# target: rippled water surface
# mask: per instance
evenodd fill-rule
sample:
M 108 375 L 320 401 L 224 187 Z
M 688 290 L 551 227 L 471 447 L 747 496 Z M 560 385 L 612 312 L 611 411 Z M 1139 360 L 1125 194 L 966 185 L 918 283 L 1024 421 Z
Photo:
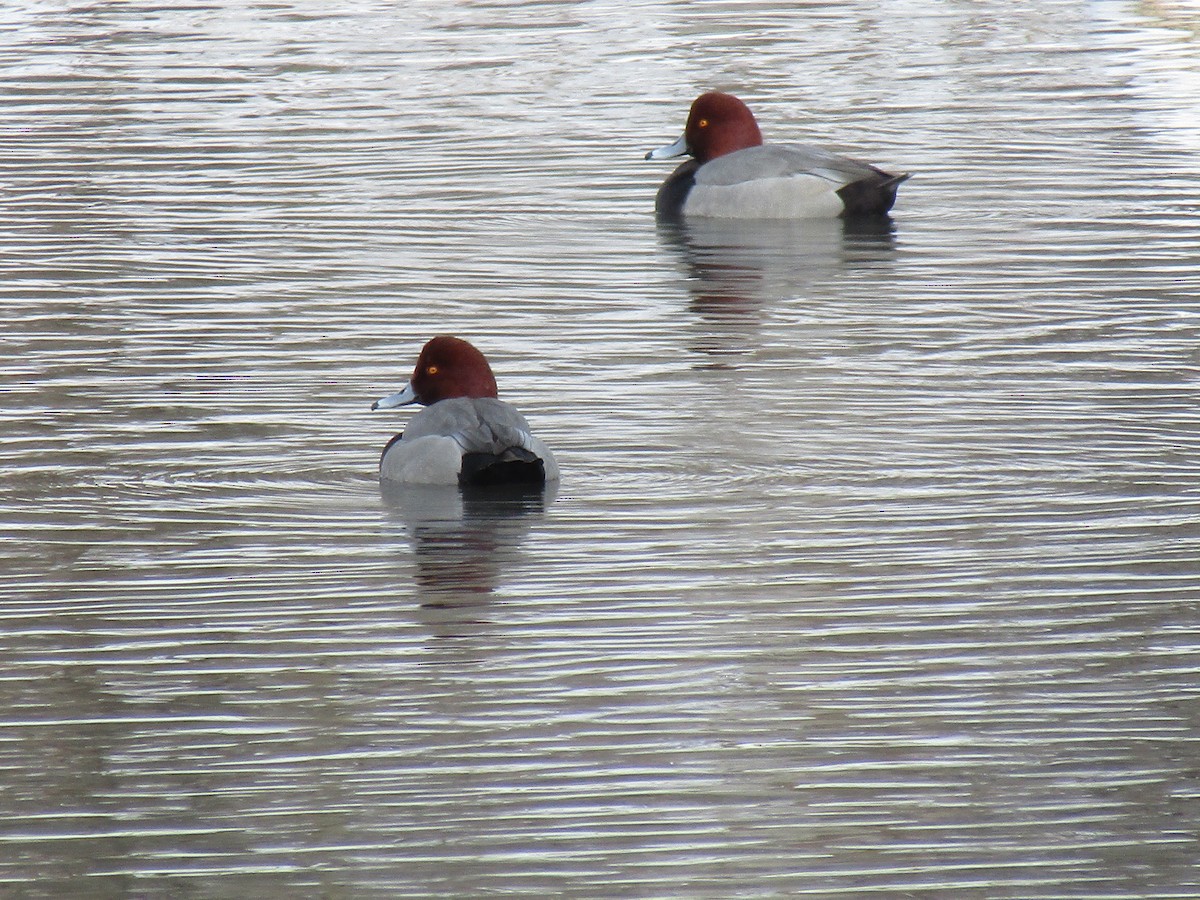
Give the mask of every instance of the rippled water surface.
M 1193 3 L 807 2 L 30 3 L 0 12 L 0 391 L 0 561 L 0 895 L 59 896 L 1182 897 L 1200 893 L 1200 340 L 1200 8 Z M 670 167 L 641 157 L 678 134 L 692 96 L 712 86 L 737 91 L 756 109 L 768 138 L 808 140 L 911 173 L 887 229 L 844 229 L 837 224 L 656 227 L 652 197 Z M 471 338 L 492 358 L 501 386 L 558 454 L 565 478 L 544 497 L 484 500 L 439 490 L 381 492 L 377 453 L 411 413 L 370 413 L 370 401 L 401 386 L 423 341 L 439 331 Z

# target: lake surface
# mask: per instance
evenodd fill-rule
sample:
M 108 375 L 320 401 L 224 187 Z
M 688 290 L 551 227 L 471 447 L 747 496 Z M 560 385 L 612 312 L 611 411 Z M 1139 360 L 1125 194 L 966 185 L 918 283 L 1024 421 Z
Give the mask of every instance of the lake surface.
M 1200 891 L 1200 6 L 1181 2 L 416 2 L 133 3 L 27 3 L 0 13 L 0 462 L 0 895 L 27 897 L 695 897 L 1180 898 Z M 833 224 L 656 227 L 653 194 L 672 166 L 641 158 L 678 135 L 692 97 L 713 86 L 741 94 L 771 139 L 809 141 L 911 173 L 886 230 Z M 412 413 L 371 413 L 371 401 L 402 386 L 423 341 L 442 331 L 470 338 L 490 356 L 502 389 L 557 452 L 564 480 L 546 496 L 484 503 L 452 491 L 381 491 L 377 454 Z

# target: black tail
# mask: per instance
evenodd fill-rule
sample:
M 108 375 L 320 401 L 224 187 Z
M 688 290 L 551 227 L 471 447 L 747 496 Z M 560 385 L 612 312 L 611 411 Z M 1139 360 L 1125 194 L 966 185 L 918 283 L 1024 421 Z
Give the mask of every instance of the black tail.
M 894 205 L 899 185 L 909 178 L 910 174 L 893 175 L 879 170 L 878 174 L 847 184 L 837 191 L 846 208 L 842 215 L 846 218 L 860 216 L 886 215 Z
M 522 485 L 539 486 L 545 484 L 546 479 L 543 461 L 533 453 L 520 447 L 511 447 L 499 453 L 477 452 L 464 454 L 459 478 L 460 485 L 469 486 Z

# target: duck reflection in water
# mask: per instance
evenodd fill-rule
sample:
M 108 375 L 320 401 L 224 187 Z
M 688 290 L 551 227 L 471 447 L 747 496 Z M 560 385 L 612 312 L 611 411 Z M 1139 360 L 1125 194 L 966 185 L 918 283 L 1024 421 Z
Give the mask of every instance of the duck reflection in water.
M 465 487 L 422 485 L 404 485 L 383 481 L 381 485 L 382 496 L 393 520 L 402 524 L 412 544 L 416 566 L 415 582 L 419 604 L 428 609 L 461 610 L 485 605 L 506 574 L 521 559 L 521 545 L 535 522 L 541 517 L 547 503 L 553 501 L 555 486 L 540 490 L 524 486 Z
M 700 317 L 703 333 L 696 350 L 711 355 L 745 352 L 759 345 L 758 334 L 763 309 L 809 294 L 814 284 L 851 268 L 891 260 L 895 250 L 894 224 L 889 215 L 840 219 L 770 220 L 695 218 L 684 221 L 658 221 L 658 238 L 682 263 L 691 297 L 691 309 Z

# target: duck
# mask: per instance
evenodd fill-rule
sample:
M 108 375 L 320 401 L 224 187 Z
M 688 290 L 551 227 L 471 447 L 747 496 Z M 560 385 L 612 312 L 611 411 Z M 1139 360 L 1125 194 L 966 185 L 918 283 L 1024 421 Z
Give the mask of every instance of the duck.
M 702 94 L 692 103 L 683 135 L 672 144 L 647 152 L 645 159 L 656 160 L 692 155 L 664 181 L 656 196 L 656 213 L 661 220 L 676 221 L 692 217 L 764 219 L 850 218 L 887 215 L 896 200 L 897 187 L 911 175 L 889 173 L 875 166 L 813 146 L 794 144 L 765 144 L 755 117 L 744 102 L 732 94 L 712 90 Z
M 380 456 L 379 475 L 383 481 L 415 484 L 475 486 L 512 485 L 536 486 L 559 479 L 559 468 L 552 453 L 542 440 L 534 436 L 527 421 L 515 407 L 499 399 L 496 378 L 484 354 L 468 341 L 451 335 L 438 335 L 425 343 L 418 356 L 411 379 L 403 389 L 373 402 L 372 410 L 392 409 L 415 403 L 425 407 L 410 419 L 405 430 L 390 440 Z

